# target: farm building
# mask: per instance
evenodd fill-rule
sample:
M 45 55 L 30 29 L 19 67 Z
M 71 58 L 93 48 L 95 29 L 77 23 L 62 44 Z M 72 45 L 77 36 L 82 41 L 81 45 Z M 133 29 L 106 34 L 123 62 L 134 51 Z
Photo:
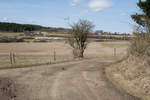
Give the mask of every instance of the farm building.
M 96 33 L 94 34 L 99 35 L 103 33 L 103 30 L 98 30 L 94 32 Z

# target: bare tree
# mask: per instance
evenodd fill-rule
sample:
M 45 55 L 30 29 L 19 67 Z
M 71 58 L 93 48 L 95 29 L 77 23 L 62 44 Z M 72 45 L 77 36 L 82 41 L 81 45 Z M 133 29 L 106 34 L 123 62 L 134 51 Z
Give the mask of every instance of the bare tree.
M 89 33 L 93 31 L 92 30 L 94 27 L 94 25 L 92 24 L 93 23 L 87 20 L 80 19 L 78 22 L 71 25 L 70 25 L 72 29 L 71 29 L 69 33 L 70 35 L 68 39 L 70 46 L 73 47 L 73 53 L 74 57 L 83 58 L 84 56 L 83 54 L 87 46 L 88 42 L 87 40 L 88 38 Z

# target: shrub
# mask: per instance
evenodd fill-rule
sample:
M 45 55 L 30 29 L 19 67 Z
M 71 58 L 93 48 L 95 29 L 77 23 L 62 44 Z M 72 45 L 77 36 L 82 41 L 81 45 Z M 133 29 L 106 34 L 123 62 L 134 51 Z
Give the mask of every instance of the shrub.
M 87 40 L 89 35 L 92 30 L 94 26 L 93 25 L 90 21 L 86 20 L 79 20 L 78 22 L 73 24 L 72 26 L 71 24 L 71 28 L 72 28 L 69 33 L 70 35 L 70 37 L 68 39 L 70 45 L 73 49 L 73 53 L 74 57 L 81 58 L 85 57 L 83 55 L 83 54 L 87 46 L 88 42 Z
M 142 33 L 136 32 L 134 34 L 134 38 L 132 39 L 131 44 L 129 48 L 129 54 L 133 55 L 134 56 L 150 56 L 150 34 L 148 33 L 140 32 Z

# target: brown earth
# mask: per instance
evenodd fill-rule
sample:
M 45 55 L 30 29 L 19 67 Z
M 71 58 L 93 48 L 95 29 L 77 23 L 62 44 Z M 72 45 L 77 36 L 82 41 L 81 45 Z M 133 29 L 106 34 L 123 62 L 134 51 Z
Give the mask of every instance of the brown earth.
M 7 70 L 1 70 L 0 72 L 0 76 L 6 78 L 1 78 L 0 85 L 1 89 L 0 90 L 0 100 L 139 100 L 117 89 L 105 78 L 104 68 L 113 62 L 115 60 L 107 60 L 95 59 L 91 60 L 86 60 L 74 62 L 65 63 L 53 65 L 49 65 L 29 68 L 11 69 Z
M 129 93 L 130 94 L 140 98 L 143 100 L 150 100 L 150 77 L 149 57 L 141 57 L 129 56 L 128 58 L 124 59 L 121 61 L 113 64 L 105 69 L 106 74 L 109 80 L 111 80 L 115 86 Z
M 3 67 L 11 66 L 10 59 L 10 52 L 14 52 L 15 56 L 16 65 L 28 65 L 45 63 L 54 62 L 54 50 L 55 48 L 56 56 L 56 62 L 69 61 L 73 59 L 72 52 L 72 48 L 64 41 L 58 42 L 60 41 L 52 41 L 54 42 L 44 43 L 0 43 L 0 68 L 5 68 Z M 117 56 L 123 55 L 123 52 L 124 54 L 127 47 L 127 45 L 125 45 L 129 42 L 90 42 L 84 54 L 85 56 L 85 58 L 95 58 L 99 57 L 102 58 L 106 57 L 108 58 L 114 55 L 114 48 L 116 48 L 117 54 Z
M 113 43 L 113 46 L 108 43 L 93 42 L 89 44 L 87 49 L 85 53 L 85 58 L 91 58 L 86 60 L 68 62 L 59 64 L 51 65 L 46 65 L 35 67 L 0 70 L 0 100 L 138 100 L 138 99 L 129 95 L 124 92 L 117 89 L 109 82 L 105 76 L 104 69 L 113 62 L 122 57 L 125 53 L 127 46 L 121 44 L 127 44 L 125 43 Z M 43 55 L 42 53 L 48 52 L 55 48 L 57 52 L 57 58 L 62 56 L 67 57 L 71 57 L 71 48 L 66 44 L 58 42 L 54 42 L 50 43 L 20 43 L 0 44 L 0 63 L 3 68 L 2 63 L 6 63 L 2 56 L 2 55 L 6 55 L 12 50 L 18 53 L 22 53 L 31 57 L 34 55 Z M 117 53 L 116 57 L 113 56 L 113 52 L 114 48 L 117 48 Z

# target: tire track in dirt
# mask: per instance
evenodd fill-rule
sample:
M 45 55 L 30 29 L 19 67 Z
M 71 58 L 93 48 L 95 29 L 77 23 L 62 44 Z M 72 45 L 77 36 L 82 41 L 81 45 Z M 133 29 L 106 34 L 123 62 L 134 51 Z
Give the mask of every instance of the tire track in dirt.
M 104 62 L 99 62 L 97 59 L 96 61 L 92 60 L 93 61 L 88 61 L 79 63 L 71 66 L 71 68 L 65 71 L 57 73 L 56 77 L 51 89 L 51 94 L 52 100 L 139 100 L 129 95 L 118 90 L 114 87 L 112 87 L 111 83 L 108 83 L 107 79 L 105 79 L 104 71 L 103 70 L 105 65 L 108 65 L 108 63 Z M 94 63 L 90 63 L 94 61 Z
M 88 86 L 86 85 L 88 84 L 85 84 L 84 80 L 81 76 L 80 78 L 81 74 L 79 73 L 74 73 L 70 71 L 66 71 L 68 72 L 62 72 L 58 73 L 55 79 L 51 89 L 52 90 L 51 93 L 52 100 L 92 100 L 94 97 L 94 100 L 96 100 L 95 95 L 93 95 L 91 91 L 90 91 Z M 74 75 L 71 75 L 72 74 Z
M 59 83 L 60 85 L 59 81 L 63 73 L 61 72 L 59 73 L 58 73 L 54 80 L 53 84 L 51 88 L 51 96 L 52 100 L 60 100 L 59 98 L 59 94 L 58 96 L 59 92 L 58 90 L 59 86 Z
M 32 68 L 15 69 L 11 69 L 0 71 L 0 76 L 5 77 L 5 76 L 10 77 L 13 81 L 13 77 L 23 88 L 21 90 L 26 89 L 28 93 L 25 91 L 18 94 L 16 99 L 14 100 L 139 100 L 123 92 L 118 90 L 108 81 L 107 80 L 104 73 L 104 69 L 110 62 L 99 61 L 99 59 L 93 59 L 91 60 L 87 60 L 75 62 L 60 64 L 43 66 Z M 29 97 L 22 98 L 24 94 Z

